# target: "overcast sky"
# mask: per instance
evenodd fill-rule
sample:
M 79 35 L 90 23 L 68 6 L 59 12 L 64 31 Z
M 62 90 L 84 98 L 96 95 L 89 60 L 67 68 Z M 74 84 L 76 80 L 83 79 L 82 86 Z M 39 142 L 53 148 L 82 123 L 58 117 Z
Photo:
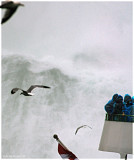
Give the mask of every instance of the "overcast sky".
M 3 49 L 6 49 L 12 52 L 20 52 L 28 54 L 37 54 L 44 55 L 43 51 L 53 54 L 58 51 L 60 55 L 67 53 L 68 54 L 71 52 L 76 52 L 98 47 L 111 49 L 114 52 L 118 51 L 118 54 L 122 54 L 125 56 L 132 53 L 132 2 L 88 2 L 23 2 L 25 5 L 25 7 L 20 7 L 14 15 L 9 21 L 2 25 L 2 41 Z

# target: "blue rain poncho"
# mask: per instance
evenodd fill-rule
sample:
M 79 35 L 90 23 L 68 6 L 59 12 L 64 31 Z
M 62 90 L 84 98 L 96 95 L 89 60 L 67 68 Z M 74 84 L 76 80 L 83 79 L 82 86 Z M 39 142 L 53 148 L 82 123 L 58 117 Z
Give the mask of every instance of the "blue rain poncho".
M 133 117 L 133 116 L 130 115 L 134 115 L 134 104 L 132 103 L 132 99 L 130 95 L 126 94 L 124 98 L 124 104 L 125 102 L 123 109 L 123 113 L 128 116 L 127 119 L 127 121 L 132 121 Z
M 106 112 L 109 114 L 113 114 L 114 112 L 114 105 L 117 99 L 118 95 L 119 94 L 114 94 L 111 100 L 109 101 L 108 102 L 104 107 Z
M 123 97 L 120 95 L 119 94 L 116 100 L 116 101 L 113 106 L 114 108 L 114 114 L 122 114 L 123 113 L 122 110 L 124 105 L 123 102 Z

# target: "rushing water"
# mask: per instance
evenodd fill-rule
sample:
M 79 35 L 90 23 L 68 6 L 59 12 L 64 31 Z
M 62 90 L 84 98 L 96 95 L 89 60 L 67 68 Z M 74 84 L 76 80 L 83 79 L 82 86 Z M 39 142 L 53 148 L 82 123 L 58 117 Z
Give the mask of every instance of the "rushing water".
M 72 2 L 68 3 L 44 2 L 37 3 L 31 2 L 31 4 L 27 2 L 22 15 L 22 10 L 21 8 L 11 20 L 2 26 L 2 87 L 2 156 L 10 158 L 59 158 L 57 151 L 57 143 L 52 137 L 56 133 L 66 146 L 80 158 L 119 158 L 119 154 L 102 152 L 98 151 L 99 144 L 103 127 L 105 115 L 104 106 L 115 92 L 123 96 L 127 93 L 132 95 L 132 60 L 131 35 L 131 25 L 130 20 L 126 19 L 123 22 L 122 18 L 128 10 L 130 12 L 130 3 L 120 3 L 121 7 L 112 3 L 86 3 L 76 3 Z M 48 89 L 37 88 L 32 91 L 36 94 L 31 97 L 26 97 L 20 94 L 20 90 L 12 96 L 10 92 L 12 88 L 17 87 L 24 89 L 28 89 L 33 84 L 42 84 L 52 87 Z M 34 23 L 32 13 L 34 6 L 41 11 L 45 8 L 44 22 L 39 19 Z M 19 23 L 20 31 L 15 25 L 19 20 L 24 21 L 27 17 L 23 15 L 28 12 L 28 7 L 30 8 L 28 17 L 34 24 L 30 24 L 22 24 L 22 28 Z M 84 124 L 89 125 L 93 129 L 85 128 L 81 129 L 75 136 L 75 129 Z M 98 21 L 103 19 L 103 24 Z M 100 15 L 98 9 L 102 10 Z M 18 15 L 21 17 L 16 21 Z M 114 27 L 110 28 L 112 23 Z M 44 35 L 42 35 L 43 31 L 44 26 Z M 46 9 L 48 13 L 46 17 Z M 131 13 L 127 14 L 131 17 Z M 94 19 L 98 16 L 98 20 Z M 51 29 L 55 26 L 55 30 Z M 95 23 L 98 26 L 95 28 Z M 28 31 L 24 28 L 27 27 Z M 106 10 L 108 14 L 105 14 Z M 10 23 L 10 29 L 8 28 Z M 119 22 L 116 27 L 117 22 Z M 86 22 L 89 27 L 87 27 Z

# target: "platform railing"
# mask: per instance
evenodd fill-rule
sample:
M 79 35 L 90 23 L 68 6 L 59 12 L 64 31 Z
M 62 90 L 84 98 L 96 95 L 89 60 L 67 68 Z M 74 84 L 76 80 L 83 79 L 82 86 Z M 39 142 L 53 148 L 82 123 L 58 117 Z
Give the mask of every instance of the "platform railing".
M 125 122 L 129 122 L 133 123 L 134 121 L 134 115 L 130 115 L 118 114 L 113 114 L 111 115 L 106 113 L 105 120 L 110 121 L 114 121 Z

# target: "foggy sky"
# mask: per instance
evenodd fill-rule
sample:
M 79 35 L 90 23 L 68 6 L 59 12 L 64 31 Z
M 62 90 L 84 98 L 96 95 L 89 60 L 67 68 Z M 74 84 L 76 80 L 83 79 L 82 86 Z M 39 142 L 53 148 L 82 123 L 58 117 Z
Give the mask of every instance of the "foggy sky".
M 25 5 L 25 7 L 20 7 L 14 15 L 9 21 L 2 25 L 2 48 L 10 51 L 23 54 L 30 54 L 39 55 L 43 56 L 46 52 L 52 54 L 57 54 L 62 56 L 66 56 L 65 53 L 68 55 L 73 52 L 83 51 L 88 51 L 92 49 L 100 48 L 109 49 L 107 54 L 111 54 L 110 51 L 111 51 L 113 55 L 124 56 L 131 59 L 132 49 L 132 2 L 87 2 L 23 2 Z

